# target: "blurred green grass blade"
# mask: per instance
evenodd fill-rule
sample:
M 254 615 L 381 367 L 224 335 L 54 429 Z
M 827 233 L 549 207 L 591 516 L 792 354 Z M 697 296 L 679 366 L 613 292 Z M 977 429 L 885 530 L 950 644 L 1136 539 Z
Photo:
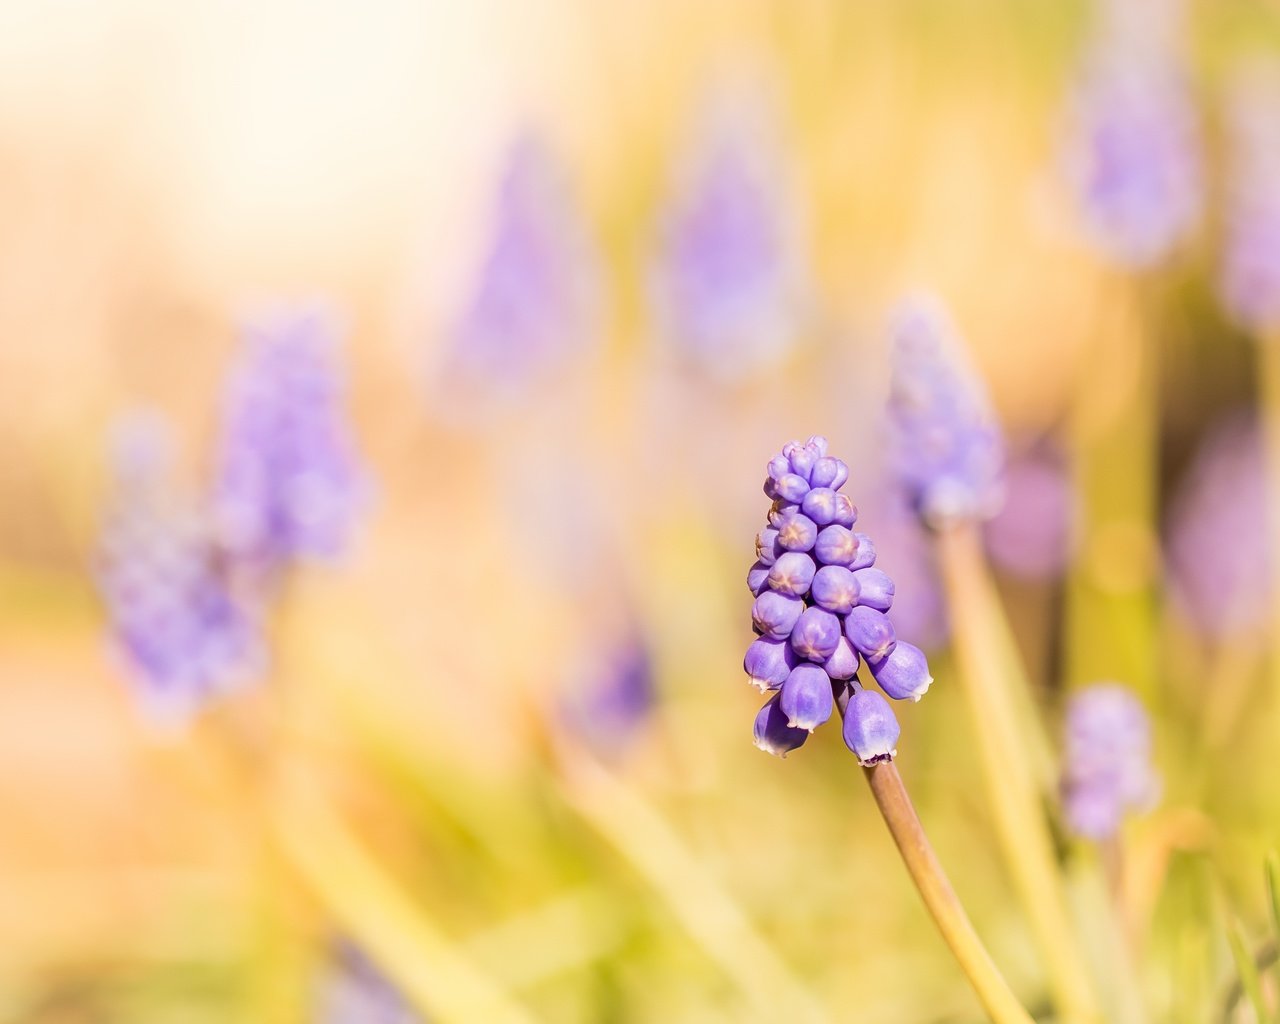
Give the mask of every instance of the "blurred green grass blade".
M 1237 920 L 1233 918 L 1227 922 L 1227 935 L 1232 955 L 1235 961 L 1242 989 L 1254 1008 L 1258 1024 L 1273 1024 L 1273 1019 L 1268 1010 L 1264 999 L 1260 977 L 1255 959 L 1247 944 L 1242 928 Z
M 1265 873 L 1269 912 L 1276 945 L 1280 947 L 1280 852 L 1273 850 L 1267 854 L 1265 861 Z M 1277 957 L 1275 968 L 1280 982 L 1280 957 Z

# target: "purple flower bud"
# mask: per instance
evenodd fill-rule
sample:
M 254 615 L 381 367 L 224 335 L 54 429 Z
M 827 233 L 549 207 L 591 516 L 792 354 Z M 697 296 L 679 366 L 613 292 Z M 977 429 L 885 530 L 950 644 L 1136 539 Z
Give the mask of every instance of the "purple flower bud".
M 1257 59 L 1241 67 L 1232 80 L 1226 117 L 1229 166 L 1226 223 L 1226 242 L 1221 273 L 1221 292 L 1226 309 L 1241 326 L 1260 334 L 1269 334 L 1280 326 L 1280 130 L 1274 113 L 1280 108 L 1280 64 Z
M 756 554 L 758 562 L 771 566 L 783 551 L 778 541 L 779 535 L 778 529 L 771 527 L 767 527 L 759 532 L 756 539 Z
M 889 413 L 894 468 L 913 508 L 929 526 L 942 527 L 955 522 L 985 519 L 997 510 L 1000 503 L 1004 444 L 980 382 L 963 357 L 961 346 L 941 305 L 934 299 L 916 295 L 900 304 L 891 322 L 892 360 Z
M 917 702 L 929 688 L 933 680 L 929 672 L 926 658 L 920 649 L 903 641 L 898 641 L 888 655 L 881 660 L 868 663 L 873 676 L 888 696 L 898 700 L 909 699 Z
M 852 560 L 847 566 L 852 570 L 857 570 L 873 566 L 876 560 L 876 549 L 870 537 L 863 533 L 854 533 L 853 536 L 856 543 L 856 552 Z
M 783 476 L 793 472 L 791 461 L 786 456 L 780 455 L 772 458 L 767 465 L 767 477 L 775 482 Z
M 859 655 L 847 639 L 841 637 L 837 644 L 836 649 L 823 665 L 824 670 L 832 680 L 847 680 L 853 678 L 859 667 Z
M 858 542 L 852 532 L 845 527 L 833 524 L 822 529 L 817 536 L 813 553 L 819 562 L 825 565 L 834 565 L 849 566 L 858 554 Z
M 814 665 L 798 665 L 788 676 L 781 689 L 778 708 L 787 716 L 787 723 L 794 729 L 803 729 L 811 732 L 829 719 L 833 709 L 832 685 L 830 678 L 821 667 Z
M 892 604 L 895 592 L 894 582 L 883 572 L 875 568 L 858 569 L 852 573 L 859 586 L 859 603 L 881 611 L 888 611 Z
M 776 528 L 781 525 L 783 516 L 790 512 L 799 512 L 800 504 L 796 502 L 789 502 L 782 498 L 778 498 L 773 501 L 767 516 L 769 526 Z
M 768 576 L 768 585 L 772 590 L 797 597 L 802 597 L 809 591 L 816 569 L 813 559 L 807 554 L 799 552 L 786 552 L 777 559 L 772 567 Z
M 792 511 L 781 515 L 777 532 L 778 543 L 782 549 L 799 552 L 807 552 L 813 549 L 817 538 L 818 530 L 814 522 L 807 516 L 796 511 Z
M 753 628 L 765 638 L 782 641 L 788 640 L 795 625 L 805 607 L 804 601 L 800 598 L 770 590 L 766 590 L 757 597 L 752 609 Z
M 814 466 L 820 457 L 815 446 L 808 444 L 796 448 L 789 454 L 789 460 L 793 472 L 807 482 L 811 482 L 811 474 Z
M 754 742 L 758 749 L 776 756 L 785 757 L 787 753 L 802 746 L 810 735 L 809 730 L 790 727 L 787 716 L 779 706 L 780 694 L 774 694 L 758 712 L 754 725 Z
M 833 522 L 850 529 L 856 522 L 859 512 L 847 495 L 837 493 L 835 507 L 835 513 Z
M 750 569 L 747 576 L 748 586 L 753 595 L 759 595 L 767 585 L 767 578 L 771 566 L 759 560 Z
M 839 460 L 831 457 L 824 456 L 815 463 L 809 479 L 811 486 L 815 488 L 829 488 L 834 491 L 839 489 L 848 478 L 848 466 Z
M 869 662 L 882 660 L 893 651 L 896 641 L 896 634 L 893 624 L 882 612 L 866 606 L 859 606 L 851 610 L 844 620 L 845 635 L 853 645 Z
M 779 688 L 798 662 L 789 642 L 764 639 L 757 639 L 749 646 L 744 659 L 744 669 L 748 675 L 751 683 L 762 691 Z
M 299 560 L 337 557 L 347 544 L 365 497 L 365 484 L 357 460 L 344 405 L 342 380 L 336 360 L 338 333 L 333 318 L 318 310 L 278 309 L 251 322 L 241 360 L 229 377 L 225 389 L 213 501 L 215 522 L 221 546 L 241 564 L 256 566 L 265 573 Z
M 838 514 L 838 497 L 835 491 L 824 487 L 815 487 L 806 494 L 802 503 L 802 507 L 806 515 L 818 526 L 826 526 L 834 522 Z
M 1062 794 L 1066 821 L 1074 833 L 1097 841 L 1115 834 L 1126 811 L 1146 808 L 1154 802 L 1160 786 L 1151 766 L 1151 727 L 1144 706 L 1130 690 L 1118 684 L 1095 684 L 1079 691 L 1070 697 L 1065 715 Z
M 819 663 L 825 662 L 836 650 L 842 633 L 840 620 L 832 613 L 818 607 L 807 607 L 798 618 L 790 637 L 791 646 L 800 657 Z
M 855 686 L 844 713 L 843 736 L 846 746 L 857 756 L 861 766 L 869 766 L 878 762 L 891 760 L 896 754 L 896 744 L 900 734 L 900 728 L 891 706 L 879 693 Z
M 809 485 L 803 478 L 793 473 L 789 473 L 779 478 L 775 486 L 777 496 L 787 501 L 798 503 L 802 501 L 809 490 Z
M 850 611 L 859 600 L 860 592 L 859 582 L 851 571 L 841 566 L 828 565 L 819 569 L 815 575 L 811 585 L 812 601 L 819 607 L 838 614 L 844 614 Z

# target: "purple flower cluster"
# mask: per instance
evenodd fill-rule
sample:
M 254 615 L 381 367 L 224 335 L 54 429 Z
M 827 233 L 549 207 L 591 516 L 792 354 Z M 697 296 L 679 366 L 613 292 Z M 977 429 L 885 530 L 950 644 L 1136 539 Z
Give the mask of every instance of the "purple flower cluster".
M 333 317 L 318 309 L 278 309 L 249 323 L 244 351 L 225 388 L 213 502 L 220 543 L 231 559 L 267 574 L 299 560 L 333 558 L 345 547 L 366 492 L 345 414 L 342 381 L 335 362 L 337 338 Z
M 662 330 L 679 352 L 708 376 L 731 383 L 783 358 L 795 342 L 805 301 L 798 216 L 780 165 L 780 148 L 757 108 L 728 95 L 709 105 L 682 163 L 663 221 L 653 275 L 655 305 Z
M 1063 806 L 1067 824 L 1077 835 L 1097 841 L 1114 835 L 1127 811 L 1148 807 L 1158 794 L 1158 781 L 1151 766 L 1151 732 L 1149 719 L 1141 702 L 1130 690 L 1119 684 L 1105 683 L 1089 686 L 1072 695 L 1067 706 L 1064 730 Z
M 602 283 L 595 248 L 564 171 L 549 148 L 538 138 L 531 135 L 520 138 L 510 149 L 499 185 L 488 244 L 469 298 L 453 328 L 442 376 L 445 387 L 468 403 L 521 398 L 531 386 L 564 367 L 593 343 L 599 327 Z
M 114 438 L 112 487 L 95 562 L 95 579 L 107 610 L 112 635 L 145 714 L 160 725 L 182 725 L 210 695 L 259 671 L 263 658 L 259 621 L 231 592 L 204 521 L 173 495 L 168 483 L 170 442 L 164 421 L 139 415 L 121 423 Z
M 1124 12 L 1125 4 L 1117 4 L 1087 57 L 1070 110 L 1068 174 L 1089 229 L 1100 249 L 1118 265 L 1128 268 L 1146 268 L 1162 260 L 1195 225 L 1201 210 L 1203 189 L 1198 122 L 1185 78 L 1176 58 L 1176 12 L 1167 4 L 1128 4 L 1150 16 L 1144 21 Z
M 1229 94 L 1226 123 L 1230 171 L 1226 195 L 1226 244 L 1221 272 L 1221 292 L 1226 309 L 1244 328 L 1261 333 L 1280 328 L 1280 118 L 1280 66 L 1273 62 L 1246 65 L 1237 74 Z
M 264 666 L 263 618 L 276 594 L 280 574 L 300 560 L 336 556 L 346 544 L 364 494 L 364 478 L 358 466 L 343 404 L 331 321 L 316 312 L 280 312 L 252 324 L 243 358 L 230 377 L 225 391 L 215 480 L 207 506 L 176 500 L 166 484 L 169 467 L 167 425 L 155 419 L 127 421 L 120 430 L 113 461 L 113 490 L 101 534 L 96 566 L 97 584 L 106 604 L 112 633 L 150 717 L 181 724 L 228 684 L 259 676 Z
M 889 704 L 878 693 L 862 688 L 857 673 L 863 660 L 880 687 L 892 698 L 918 700 L 933 682 L 921 650 L 897 638 L 887 614 L 894 598 L 894 581 L 874 566 L 875 550 L 869 537 L 853 531 L 858 512 L 841 488 L 849 476 L 848 465 L 828 455 L 826 438 L 812 436 L 806 443 L 790 442 L 768 465 L 764 491 L 774 501 L 756 543 L 757 559 L 748 573 L 748 584 L 755 597 L 751 618 L 758 638 L 749 646 L 743 664 L 751 682 L 763 691 L 775 691 L 756 717 L 755 745 L 780 756 L 802 745 L 813 730 L 831 717 L 837 697 L 847 698 L 843 731 L 845 742 L 865 766 L 894 756 L 899 727 Z
M 892 366 L 888 407 L 893 465 L 912 506 L 928 526 L 940 529 L 956 522 L 987 519 L 999 509 L 1003 494 L 1004 441 L 981 383 L 964 358 L 963 351 L 942 305 L 930 296 L 916 295 L 901 302 L 891 322 Z

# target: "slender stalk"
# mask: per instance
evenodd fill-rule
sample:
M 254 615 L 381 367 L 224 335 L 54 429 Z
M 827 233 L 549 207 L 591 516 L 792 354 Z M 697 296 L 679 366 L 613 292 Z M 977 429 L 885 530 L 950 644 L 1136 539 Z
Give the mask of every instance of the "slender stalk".
M 552 738 L 561 797 L 617 850 L 656 892 L 690 935 L 742 990 L 763 1018 L 792 1021 L 820 1021 L 829 1019 L 827 1012 L 756 928 L 703 862 L 690 852 L 659 812 L 602 764 L 570 740 Z
M 971 713 L 978 753 L 997 835 L 1015 889 L 1023 905 L 1045 960 L 1051 990 L 1064 1022 L 1094 1022 L 1102 1020 L 1091 983 L 1073 934 L 1063 884 L 1056 862 L 1052 841 L 1018 729 L 1017 718 L 998 671 L 1002 650 L 986 608 L 988 573 L 975 527 L 964 524 L 938 535 L 938 550 L 953 626 L 953 638 L 962 690 Z
M 879 809 L 909 873 L 940 933 L 952 952 L 994 1024 L 1032 1024 L 1032 1019 L 1013 993 L 980 940 L 931 847 L 895 764 L 888 760 L 865 769 L 865 775 Z
M 1280 693 L 1280 331 L 1260 340 L 1263 424 L 1267 487 L 1267 527 L 1269 546 L 1270 567 L 1272 575 L 1270 672 L 1269 681 L 1273 702 Z M 1280 724 L 1272 734 L 1280 736 Z
M 483 1021 L 498 1024 L 532 1024 L 533 1018 L 469 960 L 416 909 L 410 897 L 386 875 L 319 792 L 298 777 L 282 783 L 272 802 L 271 822 L 280 851 L 342 929 L 374 959 L 398 988 L 432 1019 L 447 1022 Z

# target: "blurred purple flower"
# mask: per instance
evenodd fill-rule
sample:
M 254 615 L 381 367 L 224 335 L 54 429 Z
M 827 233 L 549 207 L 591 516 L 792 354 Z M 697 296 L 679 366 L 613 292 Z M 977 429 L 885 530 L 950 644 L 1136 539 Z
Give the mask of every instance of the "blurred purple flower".
M 754 569 L 747 579 L 754 594 L 761 585 L 751 614 L 759 638 L 749 648 L 743 664 L 750 681 L 764 691 L 775 691 L 755 718 L 755 745 L 767 752 L 782 755 L 802 745 L 809 733 L 827 721 L 836 705 L 847 706 L 843 734 L 847 745 L 865 766 L 892 757 L 899 729 L 890 704 L 863 688 L 856 671 L 863 660 L 883 690 L 896 699 L 919 700 L 933 681 L 921 650 L 899 640 L 885 613 L 894 605 L 897 587 L 885 573 L 874 567 L 875 551 L 869 539 L 849 531 L 859 517 L 856 508 L 839 490 L 848 477 L 848 465 L 827 455 L 827 439 L 813 436 L 806 442 L 789 442 L 766 467 L 765 494 L 775 500 L 767 519 L 780 524 L 757 540 L 757 554 L 778 554 L 767 574 Z M 826 526 L 820 536 L 814 528 L 791 529 L 797 516 L 813 526 L 813 517 Z M 787 543 L 805 550 L 784 550 Z
M 1246 414 L 1234 414 L 1217 425 L 1204 440 L 1171 503 L 1166 542 L 1167 565 L 1174 601 L 1181 607 L 1190 626 L 1218 642 L 1243 634 L 1261 632 L 1270 620 L 1270 608 L 1274 599 L 1272 566 L 1275 553 L 1267 528 L 1267 489 L 1263 442 L 1255 421 Z
M 724 94 L 713 97 L 694 126 L 694 134 L 684 150 L 660 225 L 660 235 L 652 275 L 654 305 L 660 330 L 675 349 L 708 376 L 730 384 L 785 358 L 798 338 L 807 301 L 798 207 L 782 164 L 782 148 L 761 105 L 741 96 Z
M 939 529 L 956 522 L 986 519 L 998 510 L 1002 497 L 1003 439 L 981 382 L 971 368 L 943 307 L 931 296 L 915 295 L 900 303 L 891 322 L 892 368 L 888 408 L 892 465 L 911 504 L 927 525 Z
M 949 633 L 947 611 L 932 547 L 925 529 L 913 512 L 900 486 L 895 483 L 882 481 L 871 483 L 866 489 L 871 501 L 865 509 L 865 519 L 876 535 L 876 563 L 898 583 L 893 606 L 893 620 L 905 635 L 913 637 L 920 646 L 931 650 L 945 642 Z
M 298 560 L 336 558 L 347 544 L 367 493 L 345 410 L 343 379 L 337 362 L 337 328 L 333 318 L 322 310 L 279 308 L 254 318 L 247 327 L 244 350 L 225 387 L 213 496 L 214 515 L 221 545 L 237 564 L 253 566 L 264 575 Z
M 564 171 L 542 139 L 529 134 L 516 140 L 507 155 L 495 200 L 488 245 L 471 293 L 448 339 L 441 377 L 447 403 L 500 401 L 524 398 L 531 388 L 565 369 L 596 345 L 601 327 L 602 283 L 599 256 Z
M 1197 223 L 1203 200 L 1199 126 L 1186 79 L 1177 57 L 1179 15 L 1173 3 L 1104 4 L 1102 24 L 1087 54 L 1069 106 L 1067 172 L 1089 231 L 1102 251 L 1118 265 L 1133 269 L 1151 266 L 1167 256 Z
M 332 962 L 321 977 L 313 1019 L 316 1024 L 423 1024 L 424 1019 L 411 1008 L 400 993 L 369 958 L 354 943 L 336 942 Z
M 169 482 L 171 439 L 164 421 L 139 413 L 116 426 L 112 457 L 113 482 L 95 561 L 95 580 L 105 603 L 112 637 L 136 690 L 144 714 L 163 726 L 183 726 L 216 691 L 254 676 L 263 669 L 264 653 L 257 617 L 233 597 L 218 561 L 207 524 L 173 495 Z
M 1273 61 L 1251 63 L 1240 68 L 1231 83 L 1226 120 L 1229 173 L 1226 192 L 1226 235 L 1221 276 L 1221 292 L 1228 311 L 1243 327 L 1262 334 L 1280 327 L 1280 64 Z
M 1117 683 L 1098 683 L 1078 691 L 1070 696 L 1065 715 L 1062 796 L 1066 822 L 1074 833 L 1095 841 L 1109 838 L 1117 831 L 1126 812 L 1148 808 L 1158 796 L 1159 783 L 1151 765 L 1151 726 L 1145 707 L 1129 689 Z
M 636 736 L 653 711 L 658 698 L 651 655 L 648 646 L 637 632 L 630 632 L 617 642 L 599 647 L 594 657 L 584 658 L 576 667 L 570 679 L 564 705 L 566 719 L 575 732 L 600 754 L 615 755 Z
M 1066 568 L 1074 552 L 1077 509 L 1076 496 L 1068 468 L 1060 455 L 1045 449 L 1033 449 L 1009 460 L 1005 472 L 1005 500 L 999 512 L 984 525 L 984 537 L 988 553 L 999 566 L 1012 574 L 1028 579 L 1050 579 L 1059 576 Z

